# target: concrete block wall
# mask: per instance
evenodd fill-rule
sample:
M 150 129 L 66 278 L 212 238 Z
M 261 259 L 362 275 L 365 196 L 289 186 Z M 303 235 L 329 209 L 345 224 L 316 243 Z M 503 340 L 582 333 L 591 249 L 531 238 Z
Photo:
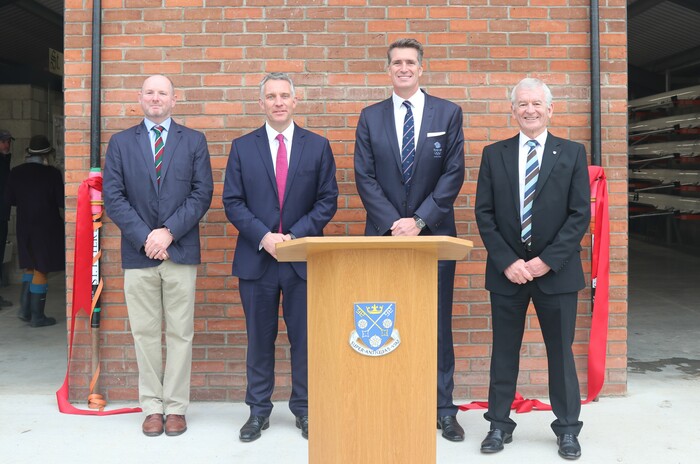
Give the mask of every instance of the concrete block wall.
M 53 143 L 53 117 L 63 115 L 63 93 L 58 91 L 32 85 L 0 85 L 0 129 L 9 130 L 15 139 L 12 145 L 12 168 L 24 162 L 26 150 L 33 134 L 45 134 Z M 18 267 L 16 255 L 16 246 L 13 246 L 13 259 L 3 267 L 3 282 L 8 283 L 15 283 L 21 281 L 21 271 Z M 15 232 L 15 213 L 13 208 L 8 227 L 8 241 L 16 243 Z M 62 168 L 63 164 L 63 152 L 62 147 L 57 147 L 57 151 L 50 161 L 57 167 Z

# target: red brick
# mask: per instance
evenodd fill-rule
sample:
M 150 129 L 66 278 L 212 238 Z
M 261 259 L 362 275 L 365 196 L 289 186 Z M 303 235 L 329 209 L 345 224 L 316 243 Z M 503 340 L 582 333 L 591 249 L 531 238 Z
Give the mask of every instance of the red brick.
M 386 46 L 398 37 L 414 37 L 426 44 L 423 83 L 432 94 L 452 99 L 464 109 L 466 181 L 455 204 L 459 236 L 475 242 L 468 261 L 458 263 L 455 294 L 456 392 L 463 397 L 486 397 L 491 336 L 489 295 L 484 286 L 485 253 L 474 220 L 474 195 L 481 150 L 485 145 L 518 132 L 509 114 L 508 91 L 521 78 L 530 74 L 547 80 L 556 96 L 552 132 L 589 144 L 589 41 L 588 2 L 584 0 L 473 0 L 462 6 L 448 6 L 437 1 L 408 6 L 401 0 L 383 0 L 368 7 L 365 0 L 332 0 L 320 7 L 313 1 L 253 0 L 249 2 L 216 0 L 103 0 L 103 151 L 112 133 L 138 123 L 142 117 L 136 94 L 145 75 L 164 71 L 176 81 L 176 119 L 207 133 L 215 181 L 215 197 L 201 227 L 203 264 L 199 268 L 193 385 L 193 400 L 242 401 L 245 387 L 245 325 L 237 289 L 238 281 L 229 274 L 238 233 L 223 214 L 221 198 L 223 175 L 231 139 L 258 127 L 263 118 L 257 103 L 257 85 L 266 71 L 291 71 L 299 93 L 296 122 L 330 138 L 336 158 L 340 191 L 339 212 L 325 231 L 328 235 L 363 235 L 365 213 L 355 188 L 353 164 L 354 133 L 360 109 L 390 95 L 390 80 L 386 73 Z M 609 179 L 612 243 L 609 362 L 604 394 L 625 394 L 627 249 L 626 76 L 626 1 L 610 0 L 601 11 L 602 71 L 608 85 L 603 89 L 604 121 L 604 161 Z M 65 55 L 66 183 L 67 257 L 72 257 L 75 194 L 88 166 L 91 10 L 80 0 L 66 1 Z M 102 300 L 105 320 L 103 357 L 113 360 L 105 364 L 101 382 L 108 397 L 136 399 L 137 379 L 132 340 L 126 322 L 118 229 L 106 218 L 103 236 L 105 288 Z M 537 321 L 530 313 L 521 379 L 523 394 L 546 396 L 546 364 Z M 75 380 L 71 395 L 86 395 L 89 368 L 90 342 L 86 316 L 77 321 L 78 336 L 71 378 Z M 586 290 L 582 292 L 575 348 L 580 375 L 585 378 L 586 345 L 590 323 Z M 285 333 L 280 334 L 276 399 L 289 398 L 289 350 Z M 590 272 L 590 250 L 584 250 L 585 268 Z M 67 269 L 68 292 L 72 288 L 70 263 Z

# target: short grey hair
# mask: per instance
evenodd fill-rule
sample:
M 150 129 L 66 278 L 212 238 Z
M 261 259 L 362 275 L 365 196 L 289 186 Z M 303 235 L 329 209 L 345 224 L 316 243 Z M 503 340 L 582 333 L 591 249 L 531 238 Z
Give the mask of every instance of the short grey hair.
M 418 64 L 422 66 L 422 61 L 424 52 L 422 44 L 418 40 L 411 38 L 403 38 L 395 41 L 390 45 L 387 51 L 387 55 L 388 65 L 392 64 L 391 63 L 391 53 L 393 49 L 398 48 L 414 48 L 417 52 Z
M 516 98 L 517 90 L 521 88 L 529 89 L 542 88 L 544 92 L 545 96 L 545 100 L 547 107 L 551 107 L 553 99 L 552 93 L 548 86 L 541 80 L 536 78 L 524 78 L 512 89 L 510 98 L 512 106 L 516 106 Z
M 294 97 L 295 95 L 295 90 L 293 82 L 289 75 L 285 73 L 279 72 L 268 73 L 261 81 L 260 84 L 260 99 L 264 101 L 264 87 L 267 82 L 271 80 L 282 80 L 287 81 L 290 85 L 291 92 L 291 96 Z

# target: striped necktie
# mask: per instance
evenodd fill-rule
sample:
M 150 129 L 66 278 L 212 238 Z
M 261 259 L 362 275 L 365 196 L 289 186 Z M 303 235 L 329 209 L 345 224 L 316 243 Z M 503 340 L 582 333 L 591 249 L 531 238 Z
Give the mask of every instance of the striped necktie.
M 527 156 L 525 178 L 524 197 L 521 215 L 521 239 L 523 243 L 530 247 L 532 243 L 532 208 L 539 172 L 539 168 L 536 149 L 538 145 L 537 140 L 529 140 L 527 143 L 529 150 Z
M 161 174 L 162 160 L 164 149 L 164 142 L 162 137 L 162 133 L 165 129 L 160 125 L 156 125 L 151 129 L 155 132 L 156 138 L 154 146 L 155 159 L 154 157 L 156 176 L 158 184 L 160 183 Z
M 401 156 L 402 168 L 402 177 L 405 188 L 408 189 L 411 181 L 415 154 L 415 145 L 414 120 L 410 102 L 406 100 L 403 103 L 407 110 L 404 120 Z

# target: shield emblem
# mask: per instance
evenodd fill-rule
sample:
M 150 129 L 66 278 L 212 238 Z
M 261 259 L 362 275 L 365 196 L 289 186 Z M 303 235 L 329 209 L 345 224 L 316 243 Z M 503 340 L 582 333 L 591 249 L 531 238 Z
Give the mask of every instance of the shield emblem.
M 391 338 L 394 328 L 396 308 L 394 302 L 373 302 L 369 303 L 355 303 L 354 308 L 355 329 L 357 334 L 364 344 L 368 349 L 375 352 L 385 345 L 388 339 Z

